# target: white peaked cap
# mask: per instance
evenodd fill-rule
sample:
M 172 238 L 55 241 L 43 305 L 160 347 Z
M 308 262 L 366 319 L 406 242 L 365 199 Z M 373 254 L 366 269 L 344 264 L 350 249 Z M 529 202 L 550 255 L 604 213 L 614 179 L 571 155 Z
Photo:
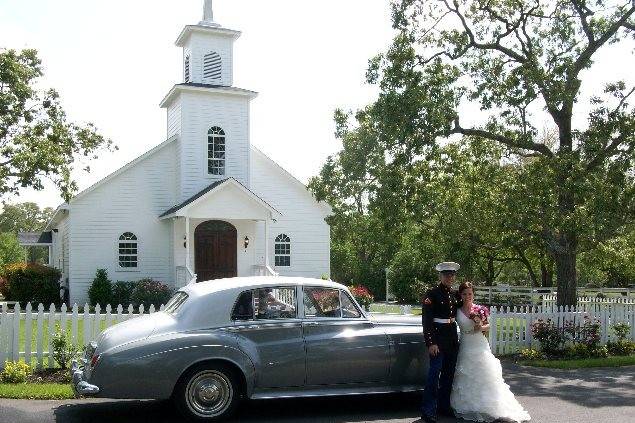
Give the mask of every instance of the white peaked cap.
M 453 271 L 455 272 L 459 270 L 460 269 L 460 265 L 458 263 L 454 262 L 443 262 L 436 265 L 435 270 L 439 272 L 449 271 Z

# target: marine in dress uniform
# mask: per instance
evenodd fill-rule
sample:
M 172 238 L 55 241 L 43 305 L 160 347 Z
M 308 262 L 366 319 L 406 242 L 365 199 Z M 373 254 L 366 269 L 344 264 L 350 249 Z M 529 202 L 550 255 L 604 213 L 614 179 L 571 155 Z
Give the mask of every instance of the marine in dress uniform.
M 440 284 L 427 292 L 424 299 L 422 320 L 425 342 L 428 349 L 430 359 L 428 376 L 423 396 L 421 412 L 423 422 L 436 422 L 436 414 L 453 415 L 450 406 L 450 397 L 453 381 L 459 344 L 455 320 L 457 311 L 461 304 L 459 294 L 451 288 L 456 273 L 460 267 L 456 262 L 444 262 L 437 265 L 436 270 L 440 272 Z

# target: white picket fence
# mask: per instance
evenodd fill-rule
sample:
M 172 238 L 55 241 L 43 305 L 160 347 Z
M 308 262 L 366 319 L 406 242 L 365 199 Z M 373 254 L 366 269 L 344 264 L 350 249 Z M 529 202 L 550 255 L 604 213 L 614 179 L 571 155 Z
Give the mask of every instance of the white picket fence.
M 132 305 L 124 308 L 121 304 L 114 309 L 109 305 L 102 309 L 99 305 L 95 306 L 93 313 L 89 312 L 89 306 L 85 305 L 83 313 L 79 313 L 79 307 L 75 304 L 70 310 L 63 304 L 58 311 L 52 303 L 47 311 L 42 303 L 35 310 L 29 302 L 23 312 L 17 304 L 12 312 L 8 312 L 6 307 L 1 307 L 0 316 L 0 369 L 4 367 L 5 360 L 14 361 L 22 360 L 27 363 L 33 363 L 39 368 L 54 367 L 51 343 L 57 325 L 70 332 L 70 336 L 74 345 L 81 347 L 97 339 L 103 330 L 113 325 L 141 315 L 146 311 L 142 304 L 136 311 Z M 155 306 L 150 306 L 148 313 L 155 313 Z
M 539 319 L 545 320 L 549 319 L 560 328 L 564 327 L 565 322 L 570 321 L 577 325 L 583 324 L 586 315 L 590 318 L 599 320 L 601 328 L 600 335 L 602 344 L 615 339 L 611 326 L 616 323 L 627 322 L 631 327 L 630 339 L 635 341 L 635 304 L 626 302 L 600 302 L 595 300 L 579 304 L 578 307 L 558 307 L 554 305 L 501 308 L 491 307 L 489 341 L 492 352 L 496 355 L 502 355 L 518 353 L 522 348 L 539 348 L 539 342 L 533 339 L 531 329 L 532 324 Z

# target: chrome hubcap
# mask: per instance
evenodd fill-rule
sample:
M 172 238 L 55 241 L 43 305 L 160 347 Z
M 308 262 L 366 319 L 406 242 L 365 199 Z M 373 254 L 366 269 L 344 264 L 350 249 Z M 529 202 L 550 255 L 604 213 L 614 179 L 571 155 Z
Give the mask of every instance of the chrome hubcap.
M 186 393 L 187 405 L 194 414 L 204 417 L 211 417 L 220 415 L 224 413 L 230 404 L 233 397 L 233 389 L 230 381 L 222 372 L 211 371 L 203 371 L 195 375 L 190 381 L 187 386 Z

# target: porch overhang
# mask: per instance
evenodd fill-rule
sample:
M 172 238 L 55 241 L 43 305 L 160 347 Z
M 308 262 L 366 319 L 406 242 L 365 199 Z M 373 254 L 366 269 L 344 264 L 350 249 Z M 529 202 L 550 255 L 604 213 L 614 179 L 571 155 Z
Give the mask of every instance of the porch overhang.
M 52 234 L 51 230 L 46 232 L 20 232 L 18 235 L 18 241 L 21 246 L 39 246 L 48 247 L 52 245 Z
M 260 220 L 275 220 L 282 215 L 281 213 L 234 178 L 230 178 L 215 182 L 183 202 L 171 208 L 158 217 L 162 220 L 183 217 L 209 219 L 237 219 Z

